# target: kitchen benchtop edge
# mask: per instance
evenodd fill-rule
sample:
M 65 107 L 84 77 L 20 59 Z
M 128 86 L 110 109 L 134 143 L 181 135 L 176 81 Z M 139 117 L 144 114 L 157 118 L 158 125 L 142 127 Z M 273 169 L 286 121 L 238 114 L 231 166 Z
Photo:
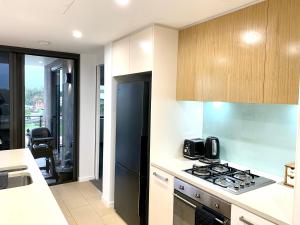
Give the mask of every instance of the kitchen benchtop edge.
M 0 168 L 13 168 L 19 166 L 27 166 L 26 170 L 20 171 L 23 173 L 30 173 L 33 183 L 29 185 L 8 189 L 0 190 L 0 197 L 1 201 L 0 210 L 0 223 L 7 225 L 51 225 L 55 224 L 64 225 L 68 225 L 68 223 L 62 212 L 51 191 L 41 173 L 29 149 L 19 149 L 13 150 L 0 151 Z

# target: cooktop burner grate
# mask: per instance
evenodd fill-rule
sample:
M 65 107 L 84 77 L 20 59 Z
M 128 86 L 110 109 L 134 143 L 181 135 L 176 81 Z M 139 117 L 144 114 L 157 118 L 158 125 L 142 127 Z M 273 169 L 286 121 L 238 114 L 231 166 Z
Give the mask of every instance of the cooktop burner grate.
M 274 181 L 269 179 L 252 174 L 249 170 L 242 171 L 229 166 L 227 163 L 225 164 L 214 163 L 216 164 L 204 165 L 206 166 L 196 165 L 196 164 L 190 169 L 185 170 L 185 172 L 210 182 L 223 188 L 226 190 L 235 194 L 239 194 L 265 186 L 274 183 Z

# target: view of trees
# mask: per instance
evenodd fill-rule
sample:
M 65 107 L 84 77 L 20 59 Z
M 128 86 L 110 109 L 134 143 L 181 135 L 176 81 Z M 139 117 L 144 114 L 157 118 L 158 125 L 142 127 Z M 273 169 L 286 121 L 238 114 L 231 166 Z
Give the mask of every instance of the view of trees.
M 43 89 L 41 88 L 26 88 L 25 91 L 25 129 L 31 129 L 39 126 L 44 123 L 44 117 L 43 119 L 44 109 L 44 96 Z
M 25 96 L 25 105 L 30 106 L 35 106 L 36 102 L 39 101 L 43 101 L 44 97 L 43 94 L 43 90 L 41 89 L 35 88 L 33 89 L 26 89 Z

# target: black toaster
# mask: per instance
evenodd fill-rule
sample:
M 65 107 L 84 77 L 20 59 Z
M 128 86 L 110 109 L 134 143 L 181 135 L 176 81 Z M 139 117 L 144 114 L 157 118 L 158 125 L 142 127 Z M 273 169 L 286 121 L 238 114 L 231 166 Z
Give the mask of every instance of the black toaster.
M 200 138 L 197 138 L 193 139 L 186 139 L 184 142 L 183 151 L 183 155 L 185 158 L 192 159 L 199 159 L 199 158 L 204 156 L 205 154 L 205 148 L 204 143 L 205 145 L 205 140 Z

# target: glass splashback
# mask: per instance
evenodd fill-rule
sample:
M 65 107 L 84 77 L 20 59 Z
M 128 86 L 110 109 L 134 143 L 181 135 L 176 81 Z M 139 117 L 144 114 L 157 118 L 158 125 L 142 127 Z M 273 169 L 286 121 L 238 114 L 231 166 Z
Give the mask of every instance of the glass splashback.
M 209 102 L 204 104 L 204 119 L 203 136 L 217 136 L 220 141 L 220 155 L 221 159 L 229 161 L 277 176 L 283 176 L 284 172 L 284 165 L 295 160 L 296 139 L 297 127 L 297 112 L 298 106 L 294 105 L 278 105 L 248 104 L 225 103 Z

